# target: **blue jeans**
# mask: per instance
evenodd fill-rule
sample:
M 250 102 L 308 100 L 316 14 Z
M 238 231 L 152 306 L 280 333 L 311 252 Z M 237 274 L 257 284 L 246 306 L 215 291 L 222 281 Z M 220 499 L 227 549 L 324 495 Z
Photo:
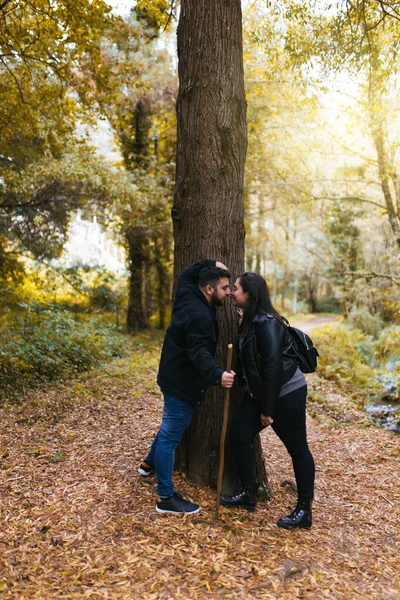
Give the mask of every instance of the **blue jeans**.
M 153 442 L 149 453 L 145 459 L 145 462 L 150 465 L 154 465 L 156 470 L 158 483 L 158 494 L 162 499 L 171 496 L 174 492 L 174 487 L 172 482 L 172 478 L 175 456 L 175 451 L 181 440 L 185 431 L 191 422 L 195 408 L 188 403 L 168 394 L 164 394 L 164 407 L 161 426 Z

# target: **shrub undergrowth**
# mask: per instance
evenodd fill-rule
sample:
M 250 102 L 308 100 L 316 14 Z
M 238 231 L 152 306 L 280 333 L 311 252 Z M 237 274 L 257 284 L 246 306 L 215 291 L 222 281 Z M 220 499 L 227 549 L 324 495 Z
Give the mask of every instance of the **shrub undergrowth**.
M 121 356 L 125 338 L 116 328 L 114 324 L 108 324 L 104 316 L 87 316 L 85 320 L 81 314 L 78 319 L 69 311 L 60 310 L 51 310 L 38 313 L 28 311 L 23 313 L 9 313 L 0 325 L 0 402 L 22 398 L 27 389 L 67 376 L 82 372 L 100 362 L 116 356 Z
M 361 330 L 346 323 L 340 322 L 321 326 L 313 330 L 312 335 L 319 352 L 318 370 L 326 379 L 333 380 L 341 386 L 351 388 L 361 396 L 373 395 L 382 392 L 380 380 L 389 370 L 399 374 L 398 386 L 400 382 L 400 327 L 396 326 L 386 327 L 376 341 L 372 335 L 368 335 Z M 366 329 L 370 330 L 369 323 Z M 374 330 L 376 336 L 378 331 Z
M 377 315 L 373 315 L 366 310 L 357 309 L 353 309 L 349 315 L 349 321 L 350 325 L 356 328 L 361 330 L 364 334 L 377 338 L 381 332 L 383 328 L 383 323 L 381 318 Z
M 316 328 L 313 332 L 313 337 L 320 353 L 319 366 L 319 370 L 324 377 L 342 384 L 348 383 L 352 383 L 365 389 L 373 386 L 371 369 L 366 360 L 366 349 L 369 345 L 368 339 L 364 333 L 358 329 L 349 326 L 343 323 L 334 323 Z
M 400 326 L 392 325 L 394 326 L 387 327 L 381 334 L 376 344 L 375 348 L 377 360 L 381 362 L 388 371 L 396 371 L 400 374 Z

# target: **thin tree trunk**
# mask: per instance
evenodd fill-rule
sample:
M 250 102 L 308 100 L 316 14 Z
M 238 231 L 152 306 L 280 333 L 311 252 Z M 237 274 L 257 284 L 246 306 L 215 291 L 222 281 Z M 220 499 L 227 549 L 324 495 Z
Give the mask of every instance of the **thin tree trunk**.
M 251 271 L 253 270 L 254 256 L 252 253 L 248 252 L 247 251 L 245 260 L 246 266 L 246 271 Z
M 395 167 L 393 167 L 393 171 L 391 176 L 395 192 L 396 204 L 396 213 L 400 220 L 400 184 Z M 393 160 L 392 163 L 393 165 Z
M 144 99 L 139 99 L 136 103 L 132 116 L 131 129 L 135 136 L 129 137 L 125 134 L 121 139 L 122 143 L 124 161 L 128 169 L 137 166 L 142 167 L 146 169 L 148 165 L 150 149 L 150 144 L 149 133 L 151 126 L 151 112 L 149 102 Z
M 130 227 L 126 233 L 126 238 L 128 247 L 129 269 L 130 274 L 129 281 L 129 297 L 127 315 L 127 330 L 131 333 L 139 329 L 144 329 L 148 327 L 148 323 L 143 304 L 144 260 L 145 262 L 145 247 L 147 243 L 147 238 L 144 231 L 141 227 Z
M 167 300 L 168 277 L 165 265 L 162 257 L 161 250 L 159 245 L 162 240 L 156 240 L 154 245 L 155 261 L 155 266 L 157 274 L 157 297 L 158 319 L 157 327 L 160 329 L 165 329 L 165 324 Z
M 144 307 L 144 311 L 146 322 L 149 323 L 149 320 L 152 313 L 153 295 L 152 290 L 151 267 L 150 263 L 148 241 L 147 243 L 146 253 L 144 259 L 144 276 L 143 289 Z
M 316 308 L 315 292 L 315 288 L 313 278 L 313 274 L 311 271 L 308 273 L 307 280 L 307 298 L 308 312 L 310 313 L 314 313 Z
M 202 258 L 214 258 L 227 264 L 235 277 L 244 269 L 244 211 L 243 190 L 244 168 L 247 144 L 246 109 L 243 72 L 241 7 L 240 0 L 227 0 L 216 2 L 205 0 L 182 0 L 178 30 L 179 86 L 177 105 L 178 128 L 176 189 L 172 211 L 175 245 L 174 255 L 175 281 L 183 269 Z M 216 487 L 223 404 L 223 389 L 211 388 L 204 405 L 198 412 L 177 453 L 176 464 L 195 482 Z M 223 368 L 226 361 L 227 344 L 237 339 L 237 321 L 230 301 L 218 311 L 219 321 L 219 343 L 216 360 Z M 227 447 L 223 489 L 229 491 L 236 488 L 237 483 L 232 457 Z M 232 390 L 230 418 L 240 399 L 237 390 Z M 266 484 L 265 470 L 260 473 L 261 481 Z M 263 471 L 261 455 L 258 450 L 258 460 Z
M 297 312 L 298 294 L 298 285 L 299 283 L 298 276 L 296 273 L 294 282 L 293 301 L 293 312 L 294 316 Z
M 275 304 L 277 299 L 277 277 L 276 260 L 274 260 L 273 282 L 272 291 L 272 300 L 273 304 Z
M 149 253 L 148 244 L 148 238 L 143 227 L 134 223 L 129 223 L 126 230 L 125 235 L 128 247 L 129 269 L 129 295 L 127 315 L 127 330 L 131 333 L 139 329 L 144 329 L 148 327 L 146 287 L 146 278 L 144 272 Z M 146 168 L 148 164 L 149 145 L 150 111 L 147 102 L 139 99 L 131 117 L 132 137 L 122 133 L 120 135 L 125 165 L 128 170 L 132 170 L 136 167 Z
M 265 236 L 264 217 L 265 199 L 263 194 L 261 193 L 258 198 L 258 205 L 257 210 L 258 214 L 257 219 L 257 235 L 256 246 L 257 250 L 256 255 L 256 261 L 255 272 L 261 274 L 261 265 L 262 259 L 261 252 L 264 248 L 263 240 Z
M 396 209 L 390 189 L 387 162 L 388 158 L 385 146 L 385 140 L 382 125 L 380 124 L 373 127 L 373 139 L 378 159 L 379 176 L 387 210 L 388 218 L 397 245 L 400 250 L 400 215 L 396 213 Z
M 370 64 L 371 68 L 369 86 L 369 120 L 373 142 L 377 153 L 379 177 L 388 215 L 388 219 L 397 245 L 400 250 L 400 202 L 396 194 L 397 190 L 395 188 L 395 201 L 393 199 L 390 187 L 390 172 L 395 173 L 395 169 L 391 162 L 386 142 L 386 136 L 385 111 L 383 105 L 384 100 L 382 96 L 385 88 L 383 76 L 379 64 L 379 50 L 373 46 L 372 51 Z

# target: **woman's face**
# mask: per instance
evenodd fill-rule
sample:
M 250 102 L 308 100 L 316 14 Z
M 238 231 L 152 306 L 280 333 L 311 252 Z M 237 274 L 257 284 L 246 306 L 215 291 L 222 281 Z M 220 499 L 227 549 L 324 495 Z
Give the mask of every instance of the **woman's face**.
M 237 278 L 234 284 L 233 289 L 232 295 L 234 304 L 239 308 L 245 308 L 248 297 L 248 292 L 244 292 L 242 287 L 240 283 L 240 278 Z

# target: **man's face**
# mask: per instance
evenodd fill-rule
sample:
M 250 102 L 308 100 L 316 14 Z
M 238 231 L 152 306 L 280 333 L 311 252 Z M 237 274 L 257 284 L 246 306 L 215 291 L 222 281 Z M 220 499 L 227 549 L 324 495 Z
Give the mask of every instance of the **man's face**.
M 211 298 L 211 302 L 210 302 L 212 306 L 222 306 L 225 301 L 227 296 L 231 295 L 229 279 L 224 277 L 220 279 L 218 283 L 214 287 L 213 294 Z

